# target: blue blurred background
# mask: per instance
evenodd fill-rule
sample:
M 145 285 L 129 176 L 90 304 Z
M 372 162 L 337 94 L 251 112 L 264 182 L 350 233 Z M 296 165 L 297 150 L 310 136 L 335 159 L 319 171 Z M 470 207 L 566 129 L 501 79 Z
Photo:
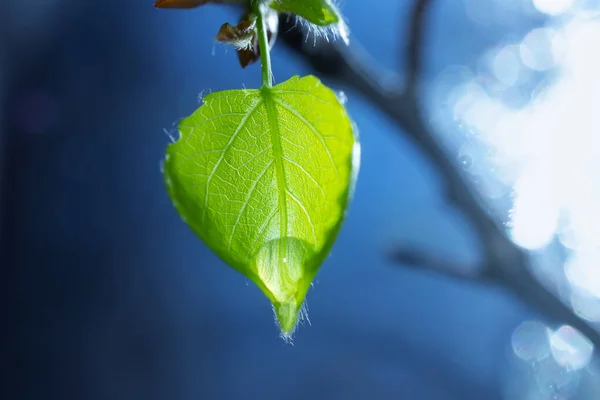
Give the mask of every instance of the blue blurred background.
M 0 202 L 2 289 L 9 316 L 5 399 L 341 399 L 575 399 L 575 388 L 563 397 L 544 397 L 528 389 L 514 390 L 515 376 L 522 376 L 515 364 L 511 334 L 524 320 L 540 317 L 501 290 L 475 286 L 392 264 L 385 254 L 394 245 L 415 246 L 461 265 L 475 266 L 480 256 L 476 238 L 463 218 L 445 205 L 436 173 L 384 115 L 359 94 L 345 89 L 349 111 L 359 128 L 362 145 L 362 166 L 353 203 L 340 236 L 308 295 L 310 322 L 297 330 L 293 346 L 280 340 L 269 302 L 254 285 L 224 264 L 208 250 L 176 214 L 165 191 L 159 167 L 175 123 L 198 107 L 203 92 L 260 85 L 259 65 L 240 70 L 234 50 L 213 43 L 220 24 L 238 19 L 237 9 L 209 5 L 192 11 L 155 10 L 151 0 L 4 0 L 0 13 Z M 429 18 L 426 83 L 436 86 L 449 66 L 475 67 L 486 50 L 522 38 L 527 32 L 546 23 L 550 17 L 529 0 L 435 1 Z M 359 41 L 383 67 L 398 71 L 410 0 L 345 1 L 341 8 L 352 31 L 351 40 Z M 429 110 L 433 124 L 448 138 L 450 148 L 459 147 L 465 139 L 458 122 L 440 106 L 432 88 Z M 274 76 L 279 81 L 312 71 L 281 44 L 273 52 Z M 499 218 L 507 218 L 508 189 L 500 197 Z M 532 84 L 513 91 L 514 108 Z M 520 387 L 536 386 L 534 375 Z

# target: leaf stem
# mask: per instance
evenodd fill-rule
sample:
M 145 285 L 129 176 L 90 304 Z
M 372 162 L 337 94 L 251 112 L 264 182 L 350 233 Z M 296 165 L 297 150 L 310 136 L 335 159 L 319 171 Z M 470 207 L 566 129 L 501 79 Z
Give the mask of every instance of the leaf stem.
M 272 76 L 270 54 L 267 32 L 264 16 L 262 10 L 264 6 L 262 1 L 256 0 L 254 3 L 254 9 L 257 16 L 257 28 L 258 32 L 259 48 L 262 70 L 262 83 L 263 87 L 272 88 Z

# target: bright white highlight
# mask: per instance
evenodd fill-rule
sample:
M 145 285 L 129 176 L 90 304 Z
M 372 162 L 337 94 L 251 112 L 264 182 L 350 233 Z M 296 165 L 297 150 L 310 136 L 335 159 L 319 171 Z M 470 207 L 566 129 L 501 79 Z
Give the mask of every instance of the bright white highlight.
M 447 75 L 436 81 L 434 96 L 445 98 L 438 103 L 435 117 L 440 119 L 450 113 L 462 135 L 451 132 L 445 137 L 457 160 L 491 211 L 499 204 L 497 216 L 502 219 L 514 243 L 531 251 L 532 271 L 541 282 L 570 305 L 577 316 L 594 323 L 600 323 L 600 78 L 600 56 L 593 45 L 600 42 L 600 4 L 596 1 L 552 0 L 531 0 L 538 11 L 561 18 L 548 19 L 546 24 L 484 53 L 478 61 L 465 71 L 458 67 L 448 70 L 454 78 L 454 86 L 450 91 Z M 598 370 L 590 363 L 594 349 L 593 344 L 571 326 L 549 327 L 540 322 L 526 321 L 515 330 L 511 339 L 512 352 L 519 361 L 519 379 L 524 371 L 531 374 L 531 384 L 514 383 L 506 399 L 570 399 L 579 390 L 588 390 L 590 398 L 596 398 L 597 388 L 584 389 L 580 382 L 598 381 Z M 465 0 L 468 10 L 486 12 L 476 0 Z M 589 397 L 579 391 L 583 399 Z
M 559 207 L 555 185 L 553 178 L 553 172 L 551 168 L 540 168 L 534 165 L 527 167 L 517 183 L 515 189 L 516 196 L 512 218 L 512 239 L 520 246 L 531 249 L 537 249 L 546 246 L 553 238 L 557 225 L 559 214 Z
M 513 241 L 524 249 L 541 250 L 557 240 L 567 249 L 564 274 L 573 291 L 564 293 L 578 314 L 591 321 L 600 321 L 600 78 L 600 54 L 594 50 L 594 43 L 600 43 L 600 19 L 582 14 L 574 16 L 558 25 L 534 29 L 522 37 L 517 44 L 508 44 L 482 56 L 484 68 L 475 75 L 460 74 L 464 77 L 447 98 L 457 125 L 470 134 L 463 145 L 457 149 L 457 157 L 462 166 L 477 176 L 476 189 L 489 201 L 507 194 L 506 187 L 512 192 L 513 204 L 506 226 Z M 550 70 L 549 79 L 532 91 L 529 101 L 519 107 L 511 106 L 508 94 L 527 91 L 519 86 L 534 74 Z M 572 1 L 536 1 L 537 8 L 550 13 L 567 12 Z M 542 271 L 550 281 L 563 279 L 562 269 Z
M 543 13 L 550 15 L 557 15 L 562 14 L 570 10 L 574 3 L 574 0 L 533 0 L 533 4 L 537 10 Z
M 558 32 L 549 29 L 535 30 L 526 35 L 519 47 L 507 46 L 495 56 L 492 69 L 497 80 L 504 84 L 516 82 L 519 72 L 514 69 L 529 68 L 542 71 L 556 65 L 561 74 L 556 83 L 542 91 L 523 109 L 511 109 L 489 95 L 474 79 L 459 88 L 461 94 L 453 105 L 455 118 L 473 128 L 493 151 L 497 177 L 514 188 L 514 206 L 510 227 L 512 237 L 517 244 L 531 250 L 545 247 L 557 235 L 569 247 L 575 249 L 597 245 L 600 232 L 600 182 L 595 171 L 600 171 L 600 113 L 597 108 L 600 103 L 600 81 L 596 78 L 600 67 L 600 55 L 590 50 L 590 43 L 600 43 L 600 23 L 582 19 L 575 19 Z M 587 256 L 588 268 L 599 271 L 600 257 L 591 260 Z M 577 283 L 591 288 L 592 283 L 578 278 Z M 539 51 L 530 50 L 541 43 L 543 48 Z M 600 288 L 592 288 L 599 297 Z

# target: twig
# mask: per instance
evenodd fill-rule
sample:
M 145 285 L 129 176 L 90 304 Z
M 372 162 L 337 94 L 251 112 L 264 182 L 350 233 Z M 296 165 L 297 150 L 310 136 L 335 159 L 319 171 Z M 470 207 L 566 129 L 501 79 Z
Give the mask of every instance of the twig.
M 404 267 L 422 271 L 424 270 L 458 281 L 471 283 L 475 280 L 483 280 L 487 283 L 491 283 L 489 279 L 484 273 L 484 269 L 477 267 L 467 267 L 463 264 L 452 261 L 445 258 L 433 255 L 429 252 L 422 251 L 412 246 L 410 247 L 397 247 L 388 252 L 389 258 L 394 263 L 400 264 Z
M 417 0 L 413 7 L 411 20 L 409 22 L 409 39 L 406 44 L 406 75 L 405 79 L 408 85 L 407 90 L 415 89 L 418 82 L 422 68 L 422 46 L 425 41 L 424 39 L 425 21 L 428 9 L 432 2 L 431 0 Z
M 321 41 L 315 46 L 307 46 L 304 32 L 285 28 L 285 19 L 279 20 L 282 24 L 283 40 L 307 59 L 319 73 L 358 90 L 373 102 L 402 128 L 399 132 L 409 138 L 428 159 L 442 177 L 448 202 L 463 214 L 473 226 L 477 233 L 484 251 L 484 263 L 479 279 L 472 279 L 471 282 L 486 283 L 491 282 L 509 290 L 527 304 L 534 306 L 550 320 L 570 325 L 589 338 L 594 345 L 596 351 L 600 351 L 600 333 L 578 316 L 571 309 L 549 291 L 531 274 L 528 255 L 508 238 L 504 229 L 486 210 L 479 195 L 471 186 L 468 179 L 435 138 L 424 118 L 418 92 L 422 62 L 422 51 L 425 40 L 424 34 L 425 20 L 431 0 L 416 0 L 411 15 L 406 52 L 405 84 L 390 85 L 388 79 L 383 83 L 380 77 L 387 75 L 375 70 L 374 64 L 356 42 L 348 48 L 336 42 L 330 43 Z M 404 90 L 396 90 L 403 86 Z

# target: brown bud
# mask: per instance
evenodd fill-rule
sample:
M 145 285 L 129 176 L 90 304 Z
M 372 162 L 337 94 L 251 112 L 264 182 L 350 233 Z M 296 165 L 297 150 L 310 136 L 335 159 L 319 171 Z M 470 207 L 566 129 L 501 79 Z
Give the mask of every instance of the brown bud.
M 257 44 L 253 48 L 249 49 L 243 49 L 237 50 L 238 59 L 240 64 L 242 68 L 244 68 L 254 63 L 259 60 L 260 56 Z
M 238 25 L 234 26 L 228 23 L 222 25 L 216 37 L 216 41 L 233 45 L 236 49 L 240 65 L 244 68 L 258 61 L 260 57 L 260 52 L 258 43 L 256 23 L 256 17 L 251 13 L 246 13 L 241 19 Z M 277 36 L 278 22 L 277 13 L 273 11 L 269 11 L 265 16 L 265 23 L 267 31 L 267 36 L 270 49 L 274 44 Z
M 252 46 L 252 41 L 255 36 L 256 38 L 256 19 L 254 18 L 243 19 L 238 25 L 234 26 L 228 23 L 222 25 L 216 37 L 217 42 L 232 44 L 237 50 L 246 49 Z

